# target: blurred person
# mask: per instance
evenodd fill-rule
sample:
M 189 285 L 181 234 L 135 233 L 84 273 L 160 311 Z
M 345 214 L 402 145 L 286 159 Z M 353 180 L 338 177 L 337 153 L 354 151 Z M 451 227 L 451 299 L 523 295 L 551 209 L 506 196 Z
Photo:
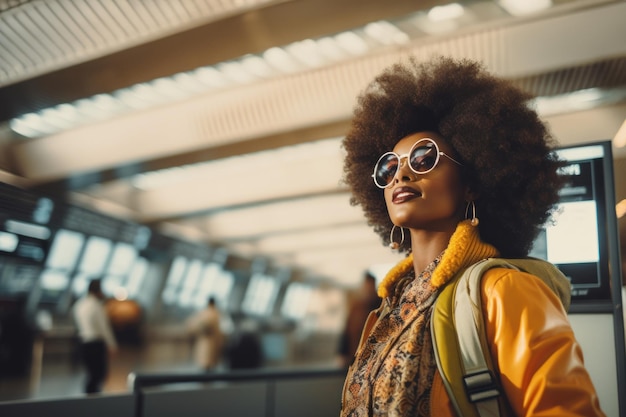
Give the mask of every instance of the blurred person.
M 118 345 L 103 303 L 105 298 L 101 288 L 101 279 L 94 279 L 89 282 L 87 294 L 76 302 L 73 308 L 73 313 L 79 336 L 81 357 L 87 372 L 86 382 L 84 392 L 88 394 L 101 392 L 109 370 L 109 357 L 117 353 Z
M 531 97 L 506 80 L 490 75 L 479 62 L 439 57 L 422 63 L 413 58 L 384 70 L 359 97 L 352 124 L 341 145 L 345 148 L 344 178 L 351 191 L 351 204 L 361 206 L 368 222 L 389 248 L 408 254 L 383 279 L 377 291 L 384 300 L 379 309 L 370 315 L 354 360 L 347 372 L 342 399 L 341 416 L 459 416 L 437 365 L 430 328 L 433 306 L 444 288 L 470 266 L 491 257 L 526 258 L 536 236 L 554 211 L 565 179 L 557 173 L 564 164 L 554 153 L 554 141 L 528 101 Z M 531 416 L 604 416 L 593 384 L 584 363 L 582 350 L 570 325 L 565 307 L 569 302 L 569 293 L 562 299 L 537 276 L 517 270 L 495 267 L 482 275 L 480 295 L 487 356 L 493 362 L 502 415 Z M 538 261 L 561 288 L 570 288 L 567 279 L 552 264 Z
M 187 329 L 194 338 L 194 359 L 198 366 L 206 370 L 215 368 L 219 363 L 222 355 L 223 337 L 223 333 L 221 327 L 221 314 L 217 307 L 215 298 L 209 297 L 206 307 L 199 311 L 188 319 L 187 324 Z
M 371 273 L 366 272 L 363 278 L 362 284 L 358 291 L 355 298 L 350 302 L 349 309 L 343 331 L 340 338 L 339 351 L 339 361 L 341 366 L 347 367 L 351 362 L 357 349 L 362 331 L 365 323 L 370 312 L 374 310 L 380 306 L 381 300 L 377 293 L 376 284 L 376 279 Z

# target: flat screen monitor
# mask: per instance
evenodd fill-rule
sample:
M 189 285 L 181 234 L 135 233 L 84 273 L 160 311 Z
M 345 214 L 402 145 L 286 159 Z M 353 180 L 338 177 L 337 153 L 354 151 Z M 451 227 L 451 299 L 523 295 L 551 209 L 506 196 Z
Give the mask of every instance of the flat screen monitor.
M 619 264 L 618 235 L 616 223 L 612 157 L 610 142 L 598 142 L 561 148 L 557 150 L 557 155 L 568 163 L 560 172 L 568 179 L 567 185 L 561 190 L 558 209 L 552 220 L 548 222 L 536 240 L 530 255 L 547 260 L 557 266 L 570 280 L 572 288 L 572 308 L 569 312 L 598 310 L 600 312 L 612 309 L 612 293 L 611 272 Z

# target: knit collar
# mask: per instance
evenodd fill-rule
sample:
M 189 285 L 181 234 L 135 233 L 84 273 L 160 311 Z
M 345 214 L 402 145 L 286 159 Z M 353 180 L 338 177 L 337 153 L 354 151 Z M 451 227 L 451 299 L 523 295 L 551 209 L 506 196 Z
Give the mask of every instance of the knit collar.
M 431 278 L 431 285 L 437 289 L 447 283 L 458 271 L 482 259 L 498 256 L 499 254 L 498 250 L 491 245 L 481 241 L 477 227 L 471 225 L 469 220 L 464 220 L 459 223 L 449 242 L 448 246 L 444 252 L 440 263 L 435 270 Z M 394 266 L 387 274 L 378 288 L 378 294 L 381 298 L 385 298 L 391 295 L 393 288 L 398 281 L 409 273 L 413 267 L 413 254 L 411 254 Z

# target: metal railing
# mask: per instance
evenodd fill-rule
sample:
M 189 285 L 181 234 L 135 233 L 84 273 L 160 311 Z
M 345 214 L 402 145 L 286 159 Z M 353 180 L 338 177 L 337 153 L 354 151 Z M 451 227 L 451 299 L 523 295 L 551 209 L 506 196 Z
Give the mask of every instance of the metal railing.
M 266 396 L 264 403 L 265 407 L 262 414 L 266 417 L 275 417 L 278 402 L 284 400 L 277 395 L 276 384 L 288 381 L 296 381 L 300 384 L 313 383 L 317 380 L 331 379 L 342 381 L 345 377 L 346 369 L 335 367 L 298 368 L 278 369 L 249 369 L 184 373 L 131 373 L 128 377 L 129 390 L 133 393 L 135 400 L 134 417 L 145 417 L 146 389 L 175 384 L 197 383 L 206 384 L 216 382 L 235 383 L 231 386 L 237 387 L 236 383 L 249 382 L 263 382 Z M 337 396 L 329 401 L 336 401 L 338 414 L 341 395 L 340 389 L 331 392 Z M 304 394 L 309 401 L 317 394 L 306 389 Z M 319 402 L 329 400 L 325 398 L 319 398 Z M 181 412 L 181 416 L 185 414 Z

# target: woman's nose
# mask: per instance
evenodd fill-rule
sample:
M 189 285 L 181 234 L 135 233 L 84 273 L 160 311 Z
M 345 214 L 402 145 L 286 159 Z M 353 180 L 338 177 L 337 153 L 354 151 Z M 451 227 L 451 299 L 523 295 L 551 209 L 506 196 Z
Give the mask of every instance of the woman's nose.
M 408 157 L 401 157 L 399 163 L 397 171 L 395 176 L 396 182 L 401 180 L 405 181 L 409 181 L 414 178 L 414 174 L 410 167 L 408 163 Z

